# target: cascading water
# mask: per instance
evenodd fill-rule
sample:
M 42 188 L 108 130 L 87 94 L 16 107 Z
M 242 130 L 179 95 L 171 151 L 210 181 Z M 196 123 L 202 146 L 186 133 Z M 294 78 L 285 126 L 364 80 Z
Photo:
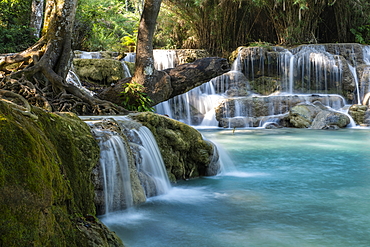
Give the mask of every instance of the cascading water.
M 133 197 L 131 188 L 130 173 L 126 149 L 123 139 L 115 132 L 93 128 L 93 132 L 96 138 L 99 142 L 100 150 L 100 164 L 103 180 L 104 210 L 100 210 L 106 214 L 134 206 L 133 205 Z
M 173 68 L 177 66 L 177 55 L 175 50 L 153 50 L 154 63 L 154 67 L 158 70 L 163 70 L 169 68 Z
M 82 118 L 91 126 L 93 134 L 99 142 L 101 153 L 100 163 L 98 174 L 102 174 L 97 179 L 101 185 L 101 192 L 95 192 L 102 195 L 103 198 L 98 200 L 98 210 L 100 214 L 105 214 L 131 207 L 133 206 L 135 195 L 133 194 L 135 190 L 132 187 L 133 178 L 137 180 L 141 185 L 141 189 L 147 198 L 167 193 L 171 188 L 169 180 L 162 157 L 155 139 L 150 130 L 144 126 L 124 116 L 98 117 L 93 117 L 94 120 L 87 116 Z M 132 167 L 137 168 L 132 172 Z M 130 159 L 132 163 L 130 167 Z
M 348 65 L 348 66 L 350 70 L 353 75 L 353 77 L 355 81 L 356 90 L 357 100 L 357 104 L 361 105 L 360 94 L 359 85 L 358 78 L 357 74 L 356 67 L 354 67 L 349 64 Z
M 167 193 L 171 188 L 169 180 L 162 157 L 157 144 L 151 131 L 147 127 L 143 126 L 137 130 L 133 130 L 140 137 L 141 143 L 140 152 L 142 156 L 142 160 L 138 167 L 138 171 L 144 173 L 150 177 L 155 184 L 155 188 L 151 187 L 151 188 L 144 187 L 146 194 L 152 194 L 152 196 L 159 195 Z M 150 193 L 149 190 L 154 192 L 155 193 Z
M 66 82 L 73 85 L 77 87 L 82 91 L 92 96 L 96 94 L 94 92 L 89 90 L 83 86 L 79 78 L 73 70 L 69 70 L 69 71 L 66 78 Z
M 364 62 L 366 65 L 370 65 L 370 46 L 365 46 L 363 50 L 363 58 Z
M 348 102 L 356 102 L 361 103 L 364 94 L 361 89 L 366 87 L 370 90 L 365 79 L 358 83 L 357 73 L 351 74 L 351 66 L 355 68 L 360 64 L 362 58 L 365 63 L 370 62 L 370 46 L 349 45 L 305 45 L 290 50 L 279 47 L 271 47 L 267 49 L 261 47 L 239 48 L 239 53 L 233 64 L 231 72 L 213 79 L 209 82 L 182 95 L 177 96 L 156 106 L 157 113 L 163 114 L 191 125 L 212 127 L 231 127 L 236 126 L 253 127 L 262 126 L 264 122 L 275 121 L 276 118 L 283 118 L 283 114 L 288 112 L 290 108 L 299 103 L 310 102 L 318 100 L 326 106 L 338 110 Z M 366 75 L 367 68 L 362 75 Z M 259 96 L 252 92 L 259 92 Z

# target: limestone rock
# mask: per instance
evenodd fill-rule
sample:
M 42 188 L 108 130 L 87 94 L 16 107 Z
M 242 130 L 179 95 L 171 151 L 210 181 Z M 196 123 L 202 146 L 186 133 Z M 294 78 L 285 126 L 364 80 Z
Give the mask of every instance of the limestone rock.
M 332 129 L 343 128 L 347 126 L 350 122 L 350 120 L 348 116 L 342 113 L 333 111 L 325 110 L 323 110 L 318 113 L 315 118 L 313 122 L 312 121 L 311 129 Z
M 348 112 L 349 114 L 353 119 L 356 123 L 358 125 L 364 124 L 365 122 L 365 118 L 366 112 L 368 109 L 369 108 L 365 105 L 359 105 L 355 104 L 350 107 Z
M 280 82 L 277 79 L 273 77 L 262 76 L 257 78 L 253 81 L 251 81 L 251 88 L 257 93 L 263 95 L 268 95 L 272 94 L 281 90 L 280 86 Z
M 315 106 L 311 104 L 301 104 L 296 106 L 291 109 L 289 114 L 290 122 L 294 127 L 301 128 L 306 128 L 310 127 L 314 119 L 320 110 Z

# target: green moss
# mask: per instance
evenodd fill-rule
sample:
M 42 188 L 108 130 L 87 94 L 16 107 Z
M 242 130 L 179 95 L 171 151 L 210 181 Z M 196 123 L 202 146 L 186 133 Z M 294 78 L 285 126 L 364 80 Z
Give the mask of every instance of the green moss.
M 213 154 L 213 148 L 211 144 L 204 140 L 199 132 L 193 128 L 181 122 L 150 112 L 143 113 L 130 115 L 135 119 L 150 129 L 155 137 L 159 147 L 171 181 L 175 181 L 181 179 L 185 179 L 197 177 L 205 175 L 207 167 L 210 163 L 211 158 Z
M 90 180 L 91 172 L 99 157 L 99 149 L 95 140 L 91 135 L 89 127 L 76 116 L 72 114 L 61 114 L 47 113 L 38 108 L 31 109 L 38 117 L 37 121 L 25 116 L 18 111 L 12 109 L 7 103 L 0 101 L 0 237 L 0 246 L 89 246 L 84 233 L 77 228 L 77 222 L 84 215 L 89 214 L 94 215 L 95 209 L 93 201 L 94 195 L 93 186 Z
M 73 64 L 77 74 L 81 79 L 94 83 L 98 83 L 102 85 L 109 85 L 113 82 L 115 82 L 123 78 L 124 78 L 124 72 L 120 61 L 113 59 L 74 59 Z

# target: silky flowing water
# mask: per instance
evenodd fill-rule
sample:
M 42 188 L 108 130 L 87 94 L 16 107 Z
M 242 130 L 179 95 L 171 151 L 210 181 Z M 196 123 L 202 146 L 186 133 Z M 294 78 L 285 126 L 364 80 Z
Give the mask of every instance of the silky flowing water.
M 225 130 L 200 130 L 205 137 L 218 143 L 228 154 L 231 161 L 224 160 L 226 167 L 225 171 L 221 176 L 182 181 L 173 186 L 168 194 L 151 198 L 144 204 L 130 209 L 103 216 L 102 221 L 121 238 L 127 247 L 146 246 L 213 246 L 274 246 L 370 246 L 370 129 L 347 129 L 335 131 L 323 131 L 303 129 L 249 129 Z

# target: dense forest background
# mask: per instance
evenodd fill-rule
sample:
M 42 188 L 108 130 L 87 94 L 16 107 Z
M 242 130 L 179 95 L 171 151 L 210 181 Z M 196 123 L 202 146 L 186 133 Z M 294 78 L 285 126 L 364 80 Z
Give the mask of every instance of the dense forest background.
M 222 56 L 227 54 L 241 45 L 270 43 L 271 44 L 292 45 L 306 43 L 352 42 L 365 43 L 370 43 L 370 2 L 366 0 L 164 0 L 157 21 L 157 27 L 154 39 L 154 47 L 171 49 L 188 48 L 196 48 L 207 49 L 211 54 Z M 90 51 L 107 50 L 126 52 L 135 50 L 137 31 L 144 0 L 79 0 L 74 27 L 73 49 Z M 35 42 L 38 38 L 32 25 L 32 5 L 42 0 L 0 0 L 0 53 L 16 52 L 25 49 Z

